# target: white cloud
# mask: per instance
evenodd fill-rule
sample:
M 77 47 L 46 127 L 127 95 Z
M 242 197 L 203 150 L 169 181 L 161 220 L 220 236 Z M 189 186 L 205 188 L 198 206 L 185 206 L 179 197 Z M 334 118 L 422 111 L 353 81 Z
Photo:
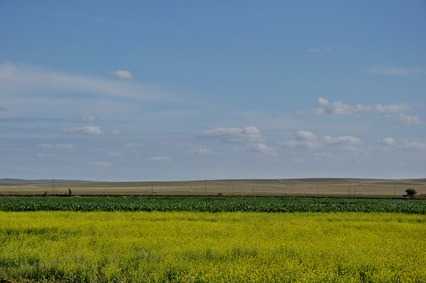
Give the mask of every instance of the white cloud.
M 172 159 L 168 156 L 154 156 L 149 158 L 148 159 L 148 160 L 155 161 L 169 161 Z
M 357 137 L 351 136 L 337 136 L 339 137 L 324 136 L 323 140 L 325 144 L 330 145 L 357 145 L 361 143 L 361 139 Z
M 306 52 L 311 53 L 321 53 L 321 48 L 308 48 L 306 51 Z
M 300 146 L 310 148 L 318 148 L 328 146 L 338 146 L 342 148 L 351 149 L 355 146 L 362 144 L 362 140 L 360 138 L 353 136 L 320 136 L 310 131 L 300 130 L 295 132 L 293 139 L 289 142 L 284 144 L 291 147 Z
M 396 104 L 392 105 L 386 105 L 379 104 L 372 106 L 372 107 L 370 111 L 374 112 L 383 113 L 398 113 L 407 110 L 407 107 L 404 105 L 400 105 Z
M 92 123 L 96 120 L 96 116 L 92 115 L 88 115 L 86 116 L 85 116 L 81 119 L 85 122 Z
M 82 126 L 84 127 L 80 127 L 68 128 L 64 130 L 67 133 L 79 134 L 86 135 L 100 135 L 103 133 L 100 127 L 96 126 Z
M 274 149 L 268 145 L 264 143 L 264 138 L 262 133 L 257 127 L 253 126 L 246 126 L 248 127 L 234 128 L 216 128 L 210 129 L 204 132 L 205 136 L 225 142 L 229 142 L 234 143 L 241 145 L 244 149 L 249 151 L 261 153 L 269 155 L 274 155 L 275 153 Z
M 318 97 L 318 106 L 317 111 L 321 114 L 350 114 L 370 112 L 377 113 L 399 113 L 404 111 L 408 108 L 406 106 L 398 104 L 390 104 L 386 105 L 380 104 L 373 105 L 351 104 L 347 104 L 340 102 L 331 102 L 327 99 L 323 97 Z
M 50 158 L 55 156 L 56 155 L 51 153 L 39 152 L 41 153 L 36 153 L 36 157 L 39 159 L 41 159 Z
M 296 132 L 294 136 L 294 141 L 291 142 L 291 144 L 297 145 L 301 145 L 312 148 L 317 146 L 320 145 L 320 139 L 317 135 L 312 132 L 303 130 L 300 130 Z
M 401 122 L 408 125 L 414 125 L 421 124 L 421 121 L 419 117 L 415 115 L 411 115 L 403 114 L 401 113 L 399 117 Z
M 385 137 L 382 142 L 384 145 L 389 146 L 394 146 L 396 144 L 396 140 L 394 138 L 390 137 Z
M 229 142 L 254 142 L 262 140 L 262 135 L 260 131 L 257 127 L 251 126 L 239 128 L 215 128 L 205 131 L 205 135 L 211 137 L 223 140 Z
M 255 152 L 257 152 L 266 155 L 276 155 L 276 151 L 270 146 L 266 144 L 262 143 L 254 143 L 256 144 L 251 144 L 249 147 L 249 149 Z
M 0 64 L 0 90 L 7 91 L 27 92 L 32 93 L 36 90 L 42 92 L 50 91 L 58 93 L 62 91 L 101 94 L 116 96 L 120 96 L 139 97 L 147 95 L 144 87 L 138 83 L 125 81 L 120 81 L 85 75 L 80 75 L 54 71 L 26 66 L 11 64 Z
M 405 76 L 418 75 L 422 75 L 426 74 L 426 70 L 421 68 L 409 67 L 371 67 L 368 71 L 369 73 L 377 75 L 390 76 Z
M 321 114 L 340 115 L 346 115 L 360 113 L 370 113 L 393 114 L 399 114 L 399 121 L 407 125 L 416 125 L 422 123 L 419 117 L 415 115 L 410 115 L 402 113 L 408 109 L 407 106 L 400 104 L 377 104 L 373 105 L 353 104 L 347 104 L 340 102 L 330 102 L 327 98 L 319 97 L 318 100 L 318 105 L 317 112 Z
M 416 141 L 405 141 L 402 143 L 402 147 L 406 149 L 409 149 L 422 151 L 426 150 L 426 142 Z
M 119 69 L 114 72 L 114 75 L 118 78 L 124 80 L 132 80 L 134 78 L 133 75 L 130 71 L 123 69 Z
M 401 149 L 410 150 L 422 151 L 426 150 L 426 142 L 413 140 L 398 140 L 394 138 L 390 137 L 385 137 L 382 142 L 385 146 L 397 148 Z
M 203 146 L 202 146 L 200 147 L 199 147 L 192 151 L 195 155 L 208 155 L 213 153 L 211 149 L 207 147 Z

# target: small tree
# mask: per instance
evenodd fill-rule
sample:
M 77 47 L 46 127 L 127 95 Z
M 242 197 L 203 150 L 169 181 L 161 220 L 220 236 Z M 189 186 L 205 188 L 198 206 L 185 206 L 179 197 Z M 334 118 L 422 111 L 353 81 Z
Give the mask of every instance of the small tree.
M 416 190 L 412 188 L 409 188 L 405 190 L 406 195 L 405 196 L 409 198 L 414 198 L 416 196 L 417 192 Z
M 67 193 L 68 196 L 72 196 L 72 191 L 69 187 Z

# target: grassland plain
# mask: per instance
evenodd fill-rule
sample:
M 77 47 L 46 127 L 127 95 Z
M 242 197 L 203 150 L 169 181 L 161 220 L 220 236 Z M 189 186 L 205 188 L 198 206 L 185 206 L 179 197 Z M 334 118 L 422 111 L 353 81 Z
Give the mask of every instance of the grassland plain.
M 45 211 L 41 212 L 0 212 L 0 279 L 13 282 L 232 282 L 426 282 L 426 216 L 417 214 L 379 213 L 272 213 L 234 212 L 230 213 L 186 212 L 76 212 Z
M 193 211 L 216 212 L 246 211 L 269 212 L 393 212 L 426 214 L 426 199 L 411 199 L 367 198 L 295 197 L 153 197 L 149 196 L 115 197 L 57 197 L 47 196 L 45 197 L 0 197 L 0 210 L 7 211 L 38 211 L 42 210 L 83 211 Z
M 155 182 L 151 181 L 137 182 L 100 182 L 53 180 L 24 180 L 0 179 L 0 195 L 67 195 L 70 188 L 73 195 L 87 196 L 108 195 L 182 196 L 196 195 L 201 196 L 290 196 L 350 196 L 355 197 L 366 196 L 371 197 L 378 196 L 399 197 L 404 194 L 407 188 L 413 188 L 421 195 L 426 196 L 426 179 L 406 179 L 400 180 L 360 179 L 321 178 L 317 179 L 283 179 L 243 180 L 209 180 L 187 181 L 171 181 Z

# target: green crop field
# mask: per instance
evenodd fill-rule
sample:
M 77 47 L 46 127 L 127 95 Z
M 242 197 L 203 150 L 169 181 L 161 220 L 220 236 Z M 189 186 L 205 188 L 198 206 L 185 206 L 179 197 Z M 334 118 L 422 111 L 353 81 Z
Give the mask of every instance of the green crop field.
M 0 279 L 4 282 L 314 282 L 426 282 L 426 216 L 415 214 L 381 213 L 271 213 L 236 212 L 230 213 L 185 212 L 0 212 Z
M 426 214 L 426 199 L 415 199 L 411 200 L 405 199 L 373 198 L 334 198 L 292 197 L 99 197 L 55 197 L 47 196 L 45 197 L 0 197 L 0 210 L 7 211 L 28 211 L 51 210 L 94 211 L 196 211 L 215 212 L 246 211 L 269 212 L 341 212 L 345 211 L 360 212 L 394 212 Z

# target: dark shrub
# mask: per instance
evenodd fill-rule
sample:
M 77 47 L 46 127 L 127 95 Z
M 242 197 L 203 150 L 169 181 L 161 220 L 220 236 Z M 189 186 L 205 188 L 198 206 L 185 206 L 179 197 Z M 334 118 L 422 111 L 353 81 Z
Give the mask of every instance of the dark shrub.
M 405 196 L 410 198 L 414 198 L 417 193 L 417 191 L 415 189 L 411 188 L 405 190 L 406 195 Z

